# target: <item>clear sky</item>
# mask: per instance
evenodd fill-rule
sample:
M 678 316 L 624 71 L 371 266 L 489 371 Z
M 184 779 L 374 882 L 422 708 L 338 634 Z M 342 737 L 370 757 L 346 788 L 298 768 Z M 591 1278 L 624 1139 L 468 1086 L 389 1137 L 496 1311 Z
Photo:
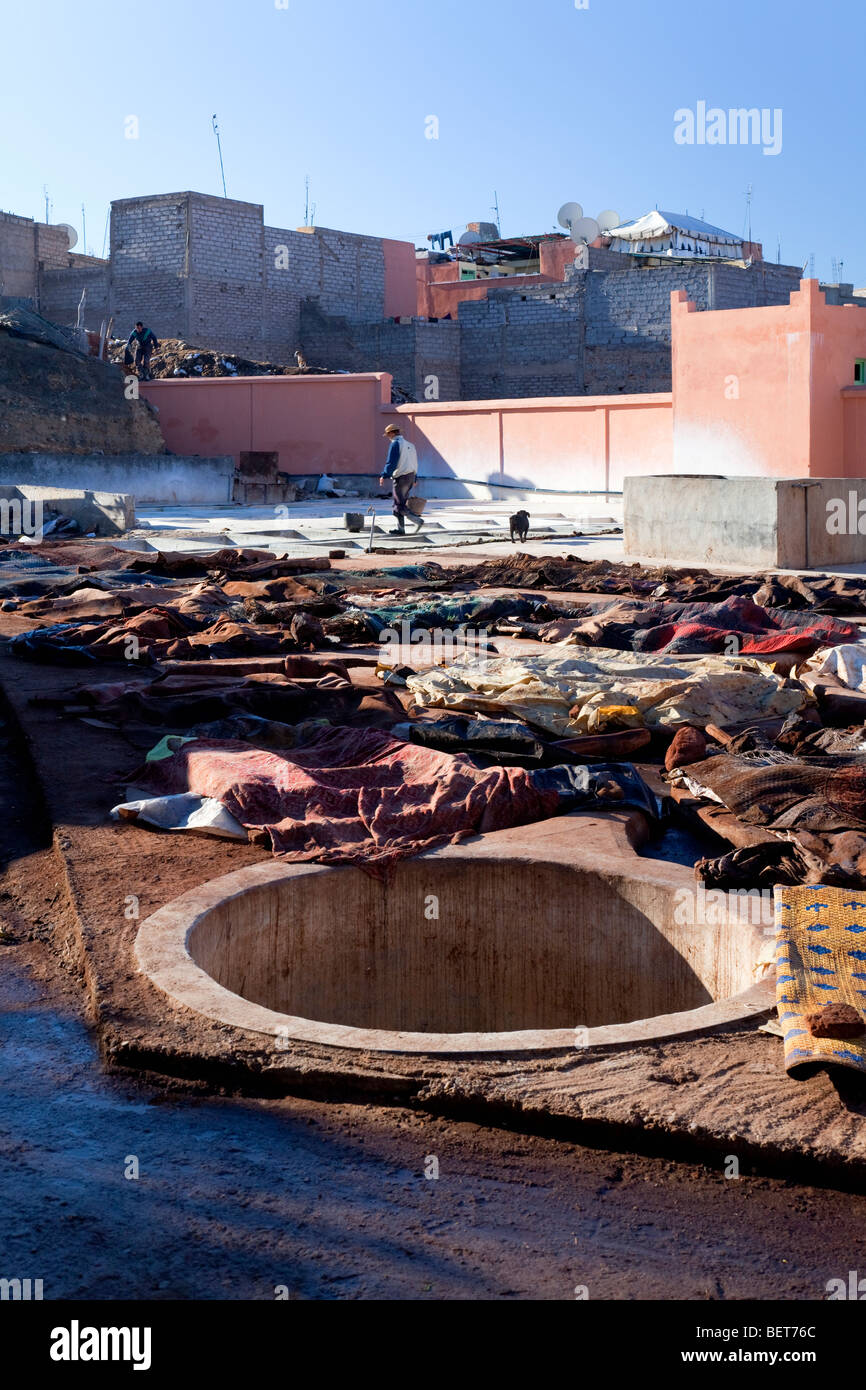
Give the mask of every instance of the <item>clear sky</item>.
M 497 190 L 504 236 L 552 230 L 560 204 L 577 199 L 591 216 L 608 207 L 633 217 L 654 208 L 690 212 L 739 234 L 745 230 L 747 186 L 752 185 L 752 227 L 768 258 L 802 265 L 814 253 L 816 275 L 831 280 L 833 257 L 845 262 L 842 278 L 866 286 L 863 105 L 866 10 L 862 0 L 760 0 L 686 4 L 679 0 L 429 0 L 117 0 L 7 0 L 2 17 L 3 78 L 0 87 L 0 209 L 44 219 L 43 185 L 49 189 L 52 221 L 68 221 L 80 232 L 85 204 L 88 248 L 100 255 L 110 199 L 189 189 L 218 195 L 222 187 L 211 115 L 219 115 L 228 196 L 263 204 L 269 225 L 294 227 L 304 222 L 304 179 L 309 174 L 317 224 L 423 243 L 427 233 L 489 218 Z M 699 108 L 765 109 L 778 154 L 764 154 L 762 144 L 676 143 L 674 112 Z M 138 139 L 126 138 L 129 116 L 138 117 Z

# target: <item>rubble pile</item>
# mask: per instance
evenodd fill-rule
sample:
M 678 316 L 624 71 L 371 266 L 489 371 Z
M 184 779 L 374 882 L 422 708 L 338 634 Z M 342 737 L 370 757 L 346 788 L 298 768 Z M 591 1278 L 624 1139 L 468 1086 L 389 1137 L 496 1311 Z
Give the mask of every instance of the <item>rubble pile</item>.
M 150 361 L 150 375 L 156 379 L 179 378 L 216 378 L 242 376 L 346 375 L 327 368 L 310 365 L 303 367 L 249 359 L 235 353 L 223 352 L 209 348 L 196 348 L 179 339 L 168 338 L 160 340 L 159 350 L 154 352 Z M 123 367 L 126 340 L 113 338 L 109 346 L 109 361 Z M 392 386 L 391 399 L 394 404 L 413 403 L 414 399 L 400 387 Z

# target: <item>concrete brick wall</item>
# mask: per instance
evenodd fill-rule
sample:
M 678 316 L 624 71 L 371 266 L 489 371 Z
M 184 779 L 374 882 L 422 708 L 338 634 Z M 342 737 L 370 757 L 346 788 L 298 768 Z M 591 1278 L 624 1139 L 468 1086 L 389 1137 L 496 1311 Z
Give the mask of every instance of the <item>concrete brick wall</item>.
M 185 337 L 192 342 L 253 357 L 263 356 L 264 270 L 264 228 L 262 206 L 214 197 L 192 194 L 189 198 L 189 232 L 188 315 Z
M 189 261 L 190 201 L 185 193 L 121 200 L 112 204 L 110 227 L 110 303 L 117 335 L 125 337 L 132 329 L 137 318 L 147 321 L 159 337 L 185 336 L 188 324 L 187 272 Z
M 452 400 L 460 398 L 460 368 L 461 334 L 457 321 L 428 322 L 419 318 L 403 323 L 388 320 L 375 322 L 324 313 L 316 300 L 305 300 L 301 306 L 300 335 L 309 364 L 344 371 L 379 371 L 391 373 L 395 387 L 419 401 L 426 399 Z
M 66 232 L 62 227 L 40 223 L 8 213 L 0 213 L 0 297 L 25 301 L 35 308 L 40 308 L 40 272 L 44 267 L 48 269 L 72 264 L 75 260 L 92 258 L 77 258 L 70 254 Z
M 523 396 L 583 395 L 585 275 L 577 271 L 566 286 L 519 291 L 493 290 L 486 300 L 463 302 L 458 319 L 461 330 L 461 394 L 463 399 L 512 398 Z
M 98 328 L 102 320 L 110 318 L 110 278 L 107 263 L 96 265 L 46 269 L 40 274 L 40 290 L 41 312 L 52 321 L 64 325 L 75 324 L 82 291 L 86 291 L 84 318 L 86 326 Z
M 139 316 L 161 337 L 180 337 L 190 342 L 256 358 L 289 362 L 300 343 L 300 305 L 305 298 L 315 301 L 325 313 L 371 322 L 383 320 L 385 297 L 385 257 L 382 239 L 324 228 L 298 230 L 265 226 L 262 205 L 186 192 L 120 200 L 111 205 L 111 261 L 96 263 L 105 268 L 105 284 L 82 263 L 93 258 L 71 258 L 60 230 L 17 218 L 0 219 L 0 266 L 10 266 L 8 288 L 0 284 L 0 294 L 34 297 L 43 288 L 49 315 L 67 323 L 86 283 L 90 315 L 114 314 L 117 334 L 126 336 Z M 38 237 L 43 268 L 40 276 L 34 243 Z
M 721 265 L 677 265 L 635 268 L 618 256 L 615 269 L 572 269 L 562 287 L 541 287 L 519 291 L 491 290 L 486 301 L 465 302 L 460 306 L 461 346 L 461 394 L 463 399 L 513 398 L 526 395 L 630 394 L 670 390 L 670 293 L 683 288 L 700 310 L 784 304 L 799 282 L 798 268 L 759 263 L 747 269 Z M 616 253 L 591 252 L 590 264 L 610 263 Z

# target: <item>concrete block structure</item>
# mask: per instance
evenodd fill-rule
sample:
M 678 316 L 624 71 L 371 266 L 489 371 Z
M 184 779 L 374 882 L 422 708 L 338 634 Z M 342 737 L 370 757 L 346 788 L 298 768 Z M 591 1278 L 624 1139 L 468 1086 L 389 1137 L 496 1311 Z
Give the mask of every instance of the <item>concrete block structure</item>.
M 77 454 L 41 451 L 26 453 L 0 453 L 0 486 L 22 485 L 50 490 L 62 482 L 63 487 L 91 492 L 129 494 L 139 503 L 183 504 L 190 503 L 223 505 L 232 501 L 235 463 L 232 457 L 170 454 Z
M 3 269 L 2 295 L 29 300 L 48 318 L 67 323 L 86 288 L 88 323 L 114 317 L 116 333 L 124 337 L 140 317 L 161 337 L 172 337 L 257 358 L 288 362 L 299 345 L 300 305 L 307 300 L 328 312 L 369 322 L 415 314 L 415 250 L 409 243 L 315 227 L 293 229 L 265 226 L 263 206 L 190 192 L 117 200 L 111 206 L 109 259 L 71 256 L 63 230 L 16 218 L 0 221 L 0 265 Z
M 866 536 L 855 522 L 866 510 L 866 482 L 861 478 L 853 488 L 847 477 L 803 478 L 684 476 L 670 475 L 626 478 L 624 489 L 624 542 L 627 555 L 673 562 L 762 569 L 804 569 L 862 563 L 866 556 Z M 835 526 L 840 508 L 856 525 Z

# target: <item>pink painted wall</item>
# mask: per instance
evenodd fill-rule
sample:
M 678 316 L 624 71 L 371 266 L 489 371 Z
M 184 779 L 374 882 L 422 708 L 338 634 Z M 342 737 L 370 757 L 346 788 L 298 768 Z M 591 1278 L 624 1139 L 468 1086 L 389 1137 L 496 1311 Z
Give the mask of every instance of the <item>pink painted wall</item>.
M 857 358 L 866 358 L 866 311 L 855 305 L 827 305 L 816 281 L 807 281 L 803 286 L 809 297 L 811 360 L 811 393 L 810 472 L 812 476 L 866 476 L 866 459 L 862 446 L 862 437 L 858 429 L 846 446 L 846 420 L 858 411 L 859 395 L 849 396 L 848 389 L 854 387 L 854 363 Z
M 412 317 L 417 313 L 416 270 L 416 256 L 414 246 L 408 242 L 383 239 L 384 269 L 384 305 L 383 312 L 385 317 Z
M 828 306 L 816 280 L 804 281 L 785 306 L 697 313 L 683 290 L 672 294 L 672 378 L 674 405 L 674 470 L 746 476 L 866 476 L 866 460 L 855 417 L 856 401 L 849 409 L 843 392 L 853 384 L 855 358 L 866 357 L 866 312 L 856 306 Z
M 417 287 L 417 315 L 438 318 L 457 317 L 460 302 L 485 299 L 490 289 L 505 288 L 517 290 L 525 287 L 534 288 L 551 283 L 562 283 L 568 266 L 574 262 L 576 246 L 570 239 L 545 241 L 540 244 L 540 270 L 537 274 L 500 277 L 477 280 L 460 280 L 457 262 L 433 263 L 422 259 L 416 261 Z
M 856 477 L 861 478 L 866 477 L 866 386 L 852 386 L 844 389 L 842 393 L 843 413 L 843 447 L 845 467 L 842 476 Z
M 418 276 L 417 289 L 418 303 L 417 312 L 419 316 L 436 318 L 457 317 L 460 303 L 468 301 L 486 299 L 490 289 L 507 289 L 516 290 L 527 287 L 536 288 L 545 284 L 560 283 L 561 277 L 537 274 L 500 277 L 477 280 L 437 279 L 427 280 L 423 268 L 427 263 L 418 262 Z M 454 265 L 429 266 L 429 271 L 446 271 L 453 278 Z
M 696 313 L 684 290 L 672 293 L 672 380 L 674 404 L 674 472 L 727 474 L 737 476 L 807 476 L 809 463 L 808 323 L 801 303 L 785 306 Z
M 650 473 L 670 471 L 672 450 L 671 397 L 668 393 L 636 396 L 552 398 L 471 402 L 443 402 L 385 408 L 382 419 L 399 421 L 419 451 L 420 472 L 426 476 L 486 483 L 504 483 L 557 490 L 619 491 L 626 473 Z
M 698 313 L 682 291 L 672 295 L 673 390 L 672 394 L 426 403 L 391 407 L 389 375 L 371 374 L 156 381 L 142 387 L 143 396 L 158 406 L 167 447 L 179 454 L 233 454 L 252 449 L 278 453 L 280 469 L 289 473 L 379 474 L 387 451 L 382 430 L 390 420 L 400 420 L 418 448 L 422 476 L 482 483 L 500 482 L 558 490 L 619 491 L 627 475 L 674 472 L 777 477 L 866 476 L 866 388 L 853 387 L 854 359 L 866 356 L 866 312 L 854 306 L 827 306 L 816 282 L 804 282 L 786 306 Z
M 280 470 L 293 474 L 324 472 L 373 473 L 381 467 L 381 406 L 389 402 L 391 377 L 385 373 L 351 375 L 224 378 L 151 381 L 141 386 L 141 395 L 159 409 L 159 422 L 168 448 L 176 454 L 212 456 L 227 453 L 237 458 L 242 451 L 278 452 Z

